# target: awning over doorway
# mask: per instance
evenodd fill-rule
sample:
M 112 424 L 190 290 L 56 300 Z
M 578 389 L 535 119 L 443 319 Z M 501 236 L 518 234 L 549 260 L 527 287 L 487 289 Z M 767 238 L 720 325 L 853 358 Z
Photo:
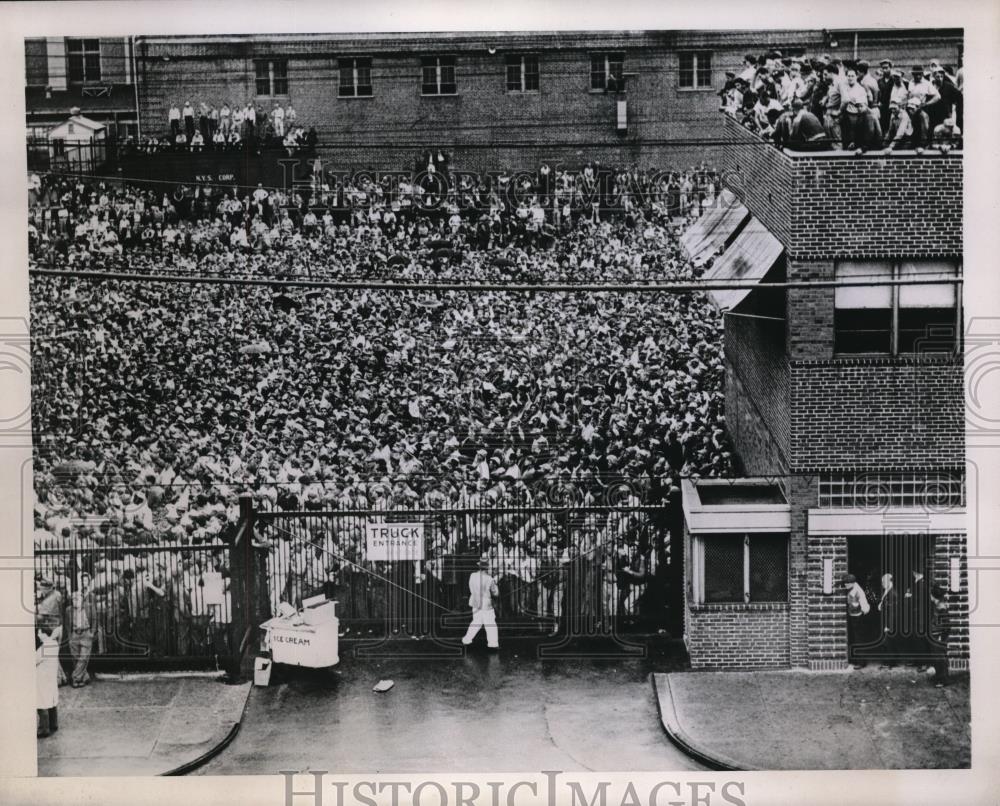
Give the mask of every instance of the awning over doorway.
M 737 237 L 701 279 L 708 281 L 761 281 L 782 254 L 783 246 L 766 228 L 759 220 L 751 216 Z M 722 310 L 729 310 L 736 306 L 752 291 L 750 287 L 728 290 L 713 290 L 708 292 L 714 301 Z
M 681 243 L 695 266 L 701 266 L 722 249 L 726 242 L 749 215 L 748 211 L 731 191 L 723 190 L 718 196 L 714 205 L 698 219 L 691 226 L 681 237 Z

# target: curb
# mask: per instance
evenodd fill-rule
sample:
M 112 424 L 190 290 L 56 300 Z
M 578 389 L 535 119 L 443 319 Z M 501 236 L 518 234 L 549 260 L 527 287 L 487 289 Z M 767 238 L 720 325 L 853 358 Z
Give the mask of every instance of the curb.
M 654 674 L 650 676 L 661 724 L 670 741 L 687 755 L 715 771 L 754 771 L 754 767 L 743 765 L 725 756 L 714 754 L 704 749 L 694 742 L 685 732 L 676 713 L 673 694 L 670 685 L 670 674 Z M 667 690 L 663 695 L 670 700 L 668 709 L 663 707 L 661 693 L 657 686 L 657 678 L 661 679 Z
M 198 769 L 219 755 L 235 738 L 239 732 L 253 686 L 251 686 L 244 701 L 239 718 L 232 726 L 225 736 L 215 745 L 196 758 L 166 772 L 158 774 L 162 777 L 183 776 Z

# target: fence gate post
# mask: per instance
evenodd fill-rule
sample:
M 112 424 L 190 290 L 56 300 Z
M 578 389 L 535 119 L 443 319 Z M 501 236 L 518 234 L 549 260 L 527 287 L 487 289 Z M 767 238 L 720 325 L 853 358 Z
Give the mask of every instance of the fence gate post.
M 256 572 L 255 563 L 254 537 L 255 516 L 252 496 L 243 494 L 240 498 L 240 515 L 238 529 L 230 550 L 231 599 L 232 605 L 230 642 L 232 654 L 227 672 L 233 681 L 247 680 L 252 674 L 253 659 L 257 645 L 260 620 L 257 589 L 262 583 Z

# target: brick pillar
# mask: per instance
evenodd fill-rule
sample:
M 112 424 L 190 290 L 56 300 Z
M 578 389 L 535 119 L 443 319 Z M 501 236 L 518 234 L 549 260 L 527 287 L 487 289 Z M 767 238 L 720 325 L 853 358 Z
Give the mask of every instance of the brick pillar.
M 934 540 L 933 583 L 942 586 L 949 591 L 948 598 L 951 627 L 949 643 L 949 668 L 954 669 L 968 669 L 969 661 L 969 592 L 967 558 L 967 540 L 965 535 L 937 535 Z M 950 592 L 950 564 L 953 557 L 959 558 L 960 582 L 960 591 Z
M 790 664 L 794 667 L 805 667 L 808 662 L 808 631 L 809 609 L 808 595 L 809 591 L 808 568 L 807 509 L 815 504 L 815 485 L 813 477 L 806 475 L 793 475 L 788 478 L 788 499 L 790 507 L 789 566 L 789 628 Z
M 844 590 L 840 581 L 847 572 L 847 539 L 843 536 L 814 536 L 809 538 L 808 583 L 808 664 L 810 669 L 824 670 L 845 668 L 847 663 L 847 628 Z M 823 561 L 828 558 L 833 559 L 833 586 L 830 594 L 823 593 Z

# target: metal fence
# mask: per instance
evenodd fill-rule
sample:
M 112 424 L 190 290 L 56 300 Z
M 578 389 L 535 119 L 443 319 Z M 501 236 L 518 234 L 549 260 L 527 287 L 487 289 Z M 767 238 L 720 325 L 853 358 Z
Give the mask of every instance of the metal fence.
M 163 666 L 218 668 L 232 654 L 229 556 L 227 544 L 102 546 L 76 541 L 70 546 L 34 549 L 36 580 L 48 579 L 59 593 L 60 600 L 38 605 L 50 620 L 56 606 L 65 620 L 72 593 L 89 589 L 88 606 L 94 638 L 92 665 L 98 668 L 148 664 L 152 660 Z M 68 638 L 68 625 L 64 625 L 63 636 Z
M 497 583 L 496 616 L 504 633 L 537 634 L 552 633 L 585 636 L 658 631 L 680 612 L 672 600 L 681 594 L 680 553 L 671 551 L 669 507 L 627 506 L 549 506 L 288 511 L 256 509 L 250 496 L 242 497 L 239 527 L 212 543 L 148 544 L 139 532 L 106 531 L 97 539 L 35 548 L 35 577 L 51 581 L 60 595 L 37 607 L 43 618 L 68 619 L 68 604 L 73 593 L 86 589 L 93 608 L 94 668 L 223 668 L 234 675 L 245 674 L 259 636 L 257 627 L 285 602 L 298 608 L 305 598 L 321 593 L 337 601 L 342 633 L 348 638 L 436 637 L 457 639 L 469 624 L 469 577 L 482 563 Z
M 28 170 L 49 171 L 61 174 L 79 175 L 96 174 L 109 167 L 117 153 L 116 144 L 103 141 L 82 143 L 54 140 L 50 141 L 46 138 L 28 138 L 26 145 Z
M 304 511 L 257 512 L 254 538 L 265 556 L 270 613 L 284 601 L 297 606 L 303 598 L 320 593 L 337 600 L 342 628 L 366 634 L 441 635 L 468 623 L 468 580 L 481 558 L 498 585 L 497 616 L 503 630 L 536 633 L 570 628 L 583 633 L 656 629 L 666 623 L 671 574 L 681 556 L 672 556 L 664 507 L 521 508 Z

